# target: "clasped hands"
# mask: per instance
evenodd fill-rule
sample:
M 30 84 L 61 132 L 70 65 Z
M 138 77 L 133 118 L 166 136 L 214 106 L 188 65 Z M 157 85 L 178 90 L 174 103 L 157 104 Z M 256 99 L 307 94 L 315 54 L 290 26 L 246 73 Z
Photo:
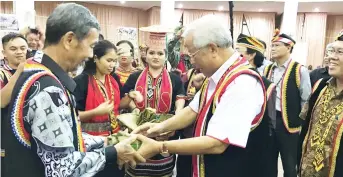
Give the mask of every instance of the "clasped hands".
M 133 168 L 139 163 L 143 163 L 148 159 L 162 152 L 162 141 L 166 140 L 175 134 L 175 132 L 165 132 L 163 127 L 161 123 L 146 123 L 136 128 L 131 134 L 130 138 L 127 139 L 115 145 L 117 152 L 117 162 L 121 170 L 124 164 L 128 164 Z M 130 145 L 136 140 L 142 141 L 142 143 L 138 151 L 135 151 Z M 157 138 L 155 140 L 150 138 Z

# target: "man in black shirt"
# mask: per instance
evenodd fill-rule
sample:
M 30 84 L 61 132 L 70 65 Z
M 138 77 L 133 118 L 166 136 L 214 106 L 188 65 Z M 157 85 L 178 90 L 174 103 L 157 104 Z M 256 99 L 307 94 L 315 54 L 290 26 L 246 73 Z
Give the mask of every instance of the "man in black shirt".
M 47 19 L 45 49 L 41 51 L 37 51 L 35 57 L 25 65 L 24 71 L 16 83 L 9 108 L 11 112 L 2 125 L 6 135 L 5 144 L 6 153 L 4 175 L 10 177 L 42 177 L 69 176 L 82 177 L 98 175 L 107 176 L 107 174 L 99 174 L 106 166 L 115 170 L 117 160 L 127 162 L 134 166 L 139 162 L 145 161 L 130 145 L 136 138 L 132 137 L 114 146 L 106 146 L 105 138 L 92 136 L 82 133 L 78 113 L 75 108 L 75 100 L 72 94 L 76 86 L 75 82 L 69 77 L 67 73 L 74 70 L 81 62 L 93 55 L 93 46 L 98 40 L 100 27 L 98 22 L 88 9 L 74 3 L 63 3 L 57 7 Z M 118 176 L 116 172 L 112 172 L 112 176 Z
M 316 82 L 321 78 L 326 79 L 330 78 L 330 76 L 328 72 L 328 68 L 329 62 L 328 56 L 332 50 L 332 43 L 331 43 L 326 46 L 325 56 L 323 62 L 323 66 L 324 67 L 313 70 L 310 74 L 310 77 L 312 88 Z

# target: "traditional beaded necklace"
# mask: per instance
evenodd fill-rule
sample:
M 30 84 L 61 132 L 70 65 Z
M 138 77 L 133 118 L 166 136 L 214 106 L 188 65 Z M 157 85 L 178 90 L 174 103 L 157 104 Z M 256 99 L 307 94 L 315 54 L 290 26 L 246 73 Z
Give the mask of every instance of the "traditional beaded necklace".
M 103 98 L 107 101 L 109 100 L 105 93 L 106 91 L 106 89 L 105 84 L 104 84 L 93 75 L 94 79 L 96 80 L 97 86 L 99 90 L 102 94 Z M 111 117 L 109 117 L 110 119 L 112 130 L 115 130 L 117 128 L 118 124 L 116 120 L 116 118 L 113 108 L 109 115 Z M 108 78 L 107 79 L 108 80 L 111 94 L 111 96 L 110 100 L 112 100 L 115 105 L 114 101 L 115 101 L 114 97 L 114 93 L 112 83 L 110 79 Z M 100 83 L 104 86 L 104 90 L 102 89 L 101 88 L 101 87 L 99 83 Z M 106 74 L 105 81 L 106 82 L 106 77 L 108 77 L 109 76 L 107 75 Z

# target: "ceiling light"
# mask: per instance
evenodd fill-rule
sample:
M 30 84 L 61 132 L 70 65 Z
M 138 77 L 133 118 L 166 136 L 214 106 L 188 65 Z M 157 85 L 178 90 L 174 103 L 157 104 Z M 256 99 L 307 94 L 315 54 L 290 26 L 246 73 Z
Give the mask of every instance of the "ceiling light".
M 262 9 L 257 10 L 260 12 L 261 12 L 264 10 Z
M 225 8 L 223 6 L 219 6 L 218 9 L 220 11 L 221 11 Z
M 121 4 L 125 4 L 125 1 L 120 1 Z
M 178 7 L 179 8 L 183 8 L 183 4 L 179 4 Z
M 319 12 L 319 8 L 315 8 L 314 11 L 315 12 Z

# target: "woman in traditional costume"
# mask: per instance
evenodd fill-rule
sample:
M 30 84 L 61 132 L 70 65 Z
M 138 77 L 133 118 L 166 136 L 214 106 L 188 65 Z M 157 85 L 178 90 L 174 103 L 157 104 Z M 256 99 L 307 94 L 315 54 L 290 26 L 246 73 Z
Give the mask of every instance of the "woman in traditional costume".
M 116 45 L 118 49 L 119 59 L 118 61 L 119 65 L 116 69 L 115 72 L 120 78 L 120 82 L 122 86 L 124 85 L 128 78 L 132 73 L 137 71 L 137 69 L 133 67 L 134 55 L 134 48 L 133 44 L 129 41 L 125 40 L 120 40 Z
M 116 115 L 118 115 L 120 100 L 120 96 L 119 77 L 112 73 L 117 59 L 117 50 L 113 43 L 106 40 L 103 40 L 96 44 L 94 48 L 94 57 L 86 62 L 83 73 L 75 78 L 77 85 L 74 93 L 76 98 L 77 108 L 79 111 L 83 131 L 93 135 L 107 136 L 120 130 L 116 120 Z
M 185 94 L 183 84 L 180 77 L 173 73 L 169 73 L 165 67 L 166 59 L 166 34 L 167 30 L 159 26 L 155 26 L 151 27 L 141 28 L 142 31 L 146 31 L 150 33 L 147 51 L 147 55 L 146 59 L 148 66 L 143 71 L 139 71 L 130 75 L 122 90 L 125 94 L 132 90 L 139 91 L 143 96 L 143 101 L 139 103 L 136 102 L 137 108 L 141 111 L 148 107 L 156 109 L 156 113 L 164 114 L 177 112 L 183 108 L 185 103 L 184 96 Z M 126 175 L 130 177 L 137 176 L 149 176 L 168 177 L 172 176 L 176 158 L 175 155 L 166 156 L 158 155 L 150 159 L 148 159 L 146 163 L 137 165 L 135 169 L 127 166 Z M 179 136 L 175 136 L 171 138 L 177 139 Z M 128 99 L 126 97 L 122 99 Z

